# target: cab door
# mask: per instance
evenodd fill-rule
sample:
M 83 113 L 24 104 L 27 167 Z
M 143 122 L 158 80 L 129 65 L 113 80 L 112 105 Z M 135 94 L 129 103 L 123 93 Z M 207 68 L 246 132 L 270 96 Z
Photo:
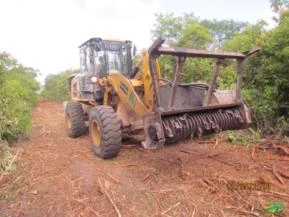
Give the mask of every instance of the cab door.
M 94 89 L 93 85 L 91 81 L 91 77 L 93 76 L 93 65 L 94 67 L 93 58 L 93 53 L 90 47 L 84 47 L 80 49 L 80 72 L 81 72 L 78 79 L 79 79 L 79 85 L 80 97 L 84 99 L 92 99 L 93 101 L 93 95 Z

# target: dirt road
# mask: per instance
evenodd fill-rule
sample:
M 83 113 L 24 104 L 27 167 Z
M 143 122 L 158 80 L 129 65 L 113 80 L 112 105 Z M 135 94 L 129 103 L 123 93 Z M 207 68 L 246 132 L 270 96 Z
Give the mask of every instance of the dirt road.
M 33 128 L 28 138 L 18 144 L 14 151 L 18 153 L 17 170 L 14 174 L 4 177 L 0 182 L 0 216 L 23 216 L 32 217 L 53 216 L 57 217 L 116 216 L 207 216 L 267 216 L 265 208 L 270 201 L 285 201 L 287 205 L 280 216 L 289 216 L 288 204 L 289 200 L 289 157 L 279 155 L 268 149 L 253 148 L 255 146 L 235 146 L 227 143 L 225 138 L 220 135 L 204 140 L 194 140 L 152 151 L 142 149 L 137 141 L 125 141 L 118 157 L 114 159 L 105 161 L 95 157 L 91 150 L 88 135 L 75 139 L 67 138 L 64 128 L 62 104 L 42 100 L 33 111 Z

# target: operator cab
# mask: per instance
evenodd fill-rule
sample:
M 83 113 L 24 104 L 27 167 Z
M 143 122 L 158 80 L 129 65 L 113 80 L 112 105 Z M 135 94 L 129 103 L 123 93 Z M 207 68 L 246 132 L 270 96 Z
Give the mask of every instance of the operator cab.
M 91 38 L 80 46 L 80 65 L 81 73 L 93 75 L 99 78 L 108 76 L 111 72 L 117 71 L 127 77 L 129 77 L 132 72 L 132 42 L 127 40 L 128 41 L 108 40 L 103 40 L 100 38 Z
M 100 85 L 91 79 L 96 79 L 108 76 L 111 73 L 120 73 L 126 77 L 130 77 L 133 73 L 132 68 L 132 47 L 132 41 L 105 40 L 98 38 L 92 38 L 79 46 L 80 52 L 80 72 L 81 72 L 78 76 L 78 86 L 80 97 L 84 99 L 95 100 L 101 102 L 103 98 L 103 91 Z

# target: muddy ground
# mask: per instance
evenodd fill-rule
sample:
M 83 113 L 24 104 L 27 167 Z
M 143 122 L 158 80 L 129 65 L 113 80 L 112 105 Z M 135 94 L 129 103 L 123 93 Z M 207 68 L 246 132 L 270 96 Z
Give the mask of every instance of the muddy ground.
M 33 111 L 33 125 L 32 130 L 28 137 L 14 147 L 12 151 L 16 154 L 17 171 L 12 174 L 0 177 L 0 216 L 19 216 L 36 217 L 53 216 L 57 217 L 116 216 L 188 216 L 205 217 L 257 216 L 271 216 L 266 208 L 270 202 L 275 201 L 288 202 L 279 216 L 289 216 L 289 154 L 287 146 L 281 141 L 270 139 L 257 146 L 253 144 L 247 146 L 237 145 L 228 142 L 227 136 L 220 134 L 210 138 L 188 141 L 158 150 L 145 150 L 139 145 L 139 141 L 131 139 L 123 142 L 123 146 L 118 157 L 114 159 L 105 161 L 98 158 L 92 153 L 88 134 L 76 139 L 69 139 L 65 133 L 62 104 L 42 100 Z

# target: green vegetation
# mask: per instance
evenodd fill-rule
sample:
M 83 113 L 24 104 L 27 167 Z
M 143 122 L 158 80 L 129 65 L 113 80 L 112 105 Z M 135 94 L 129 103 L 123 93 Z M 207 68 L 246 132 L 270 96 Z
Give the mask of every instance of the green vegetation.
M 275 202 L 270 202 L 266 208 L 266 211 L 272 214 L 277 214 L 281 213 L 284 208 L 286 204 L 285 202 L 279 202 L 273 201 Z
M 14 171 L 16 169 L 15 160 L 15 156 L 11 154 L 8 148 L 8 144 L 3 141 L 0 141 L 0 175 L 1 173 L 5 173 L 7 174 Z
M 31 125 L 31 108 L 35 105 L 37 97 L 36 92 L 38 90 L 39 86 L 38 82 L 35 79 L 36 75 L 36 71 L 34 69 L 25 67 L 20 64 L 13 58 L 9 54 L 5 53 L 0 53 L 0 105 L 1 103 L 0 112 L 0 139 L 11 143 L 15 142 L 18 138 L 26 133 L 29 129 Z
M 68 80 L 69 77 L 73 74 L 75 74 L 79 72 L 78 70 L 66 70 L 66 71 L 56 74 L 51 74 L 46 77 L 45 81 L 45 85 L 43 90 L 41 94 L 44 98 L 57 101 L 62 101 L 69 100 Z
M 15 170 L 15 160 L 16 156 L 12 155 L 9 150 L 8 145 L 17 141 L 19 137 L 24 136 L 31 127 L 31 110 L 36 103 L 37 97 L 36 92 L 39 87 L 39 85 L 35 78 L 37 74 L 34 69 L 25 67 L 17 62 L 18 61 L 8 54 L 3 52 L 4 53 L 0 53 L 0 123 L 0 173 L 9 173 Z
M 245 129 L 236 131 L 227 131 L 223 133 L 226 137 L 228 142 L 232 144 L 233 145 L 237 145 L 248 146 L 254 144 L 258 144 L 261 142 L 261 138 L 258 132 L 256 132 L 251 128 L 247 128 L 249 129 Z

